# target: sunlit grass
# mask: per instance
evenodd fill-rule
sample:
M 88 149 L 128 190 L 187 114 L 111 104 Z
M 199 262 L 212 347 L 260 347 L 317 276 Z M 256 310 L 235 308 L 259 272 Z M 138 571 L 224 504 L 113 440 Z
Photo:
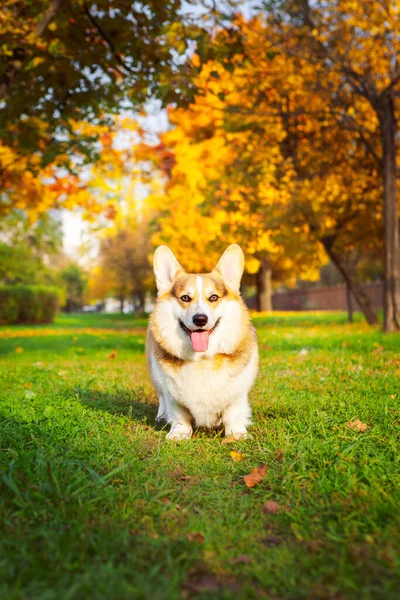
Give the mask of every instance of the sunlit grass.
M 156 401 L 150 385 L 144 360 L 145 322 L 126 315 L 61 316 L 55 325 L 39 327 L 11 327 L 0 341 L 1 377 L 0 423 L 2 475 L 0 561 L 0 597 L 5 598 L 175 598 L 197 596 L 207 598 L 397 598 L 400 591 L 399 444 L 400 406 L 400 336 L 387 336 L 360 321 L 349 326 L 343 313 L 272 314 L 256 317 L 261 353 L 260 375 L 252 395 L 254 422 L 251 440 L 224 446 L 218 433 L 199 431 L 188 444 L 167 443 L 164 430 L 155 425 Z M 242 477 L 258 464 L 267 464 L 267 476 L 260 485 L 248 491 Z M 357 418 L 367 425 L 366 433 L 353 432 L 346 424 Z M 266 514 L 264 504 L 268 499 L 280 503 L 277 515 Z M 234 449 L 244 453 L 244 461 L 235 464 L 229 453 Z

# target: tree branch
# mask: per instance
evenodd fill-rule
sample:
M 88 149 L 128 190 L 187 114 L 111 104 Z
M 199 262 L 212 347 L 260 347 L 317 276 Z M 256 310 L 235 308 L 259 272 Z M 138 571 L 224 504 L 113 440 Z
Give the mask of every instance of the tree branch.
M 0 100 L 5 96 L 13 82 L 18 72 L 21 70 L 22 64 L 26 58 L 26 51 L 22 48 L 15 48 L 11 60 L 9 67 L 6 70 L 0 83 Z M 35 28 L 35 33 L 37 37 L 41 37 L 48 26 L 55 16 L 61 5 L 66 0 L 53 0 L 50 6 L 41 19 L 40 19 Z
M 113 41 L 93 16 L 90 11 L 88 6 L 85 2 L 84 7 L 85 12 L 92 24 L 107 44 L 111 51 L 113 56 L 119 64 L 122 67 L 128 72 L 132 72 L 132 70 L 126 63 L 116 49 Z M 120 69 L 116 69 L 123 75 L 125 73 L 121 73 Z

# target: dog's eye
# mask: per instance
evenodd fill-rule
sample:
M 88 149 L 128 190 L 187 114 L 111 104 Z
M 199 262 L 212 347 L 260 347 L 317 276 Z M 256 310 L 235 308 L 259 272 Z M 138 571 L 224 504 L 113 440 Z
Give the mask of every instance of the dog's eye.
M 214 294 L 210 296 L 208 300 L 210 301 L 208 302 L 215 302 L 219 299 L 218 295 Z
M 180 300 L 184 302 L 190 302 L 191 300 L 191 299 L 188 295 L 184 295 L 180 297 Z

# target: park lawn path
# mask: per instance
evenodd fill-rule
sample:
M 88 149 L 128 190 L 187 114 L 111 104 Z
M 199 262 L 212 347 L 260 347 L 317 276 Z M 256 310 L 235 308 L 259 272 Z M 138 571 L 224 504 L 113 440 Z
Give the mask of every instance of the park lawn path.
M 144 359 L 145 321 L 117 315 L 62 315 L 54 325 L 0 328 L 0 468 L 2 476 L 0 503 L 0 597 L 6 599 L 100 599 L 257 598 L 288 599 L 368 598 L 389 600 L 400 597 L 400 462 L 399 447 L 400 403 L 400 335 L 387 336 L 359 321 L 349 326 L 341 313 L 299 313 L 256 316 L 261 352 L 260 374 L 251 398 L 254 411 L 253 439 L 225 444 L 219 432 L 198 431 L 192 440 L 178 444 L 165 441 L 165 429 L 155 425 L 156 400 L 150 386 Z M 244 477 L 260 466 L 261 479 L 254 487 L 247 487 Z

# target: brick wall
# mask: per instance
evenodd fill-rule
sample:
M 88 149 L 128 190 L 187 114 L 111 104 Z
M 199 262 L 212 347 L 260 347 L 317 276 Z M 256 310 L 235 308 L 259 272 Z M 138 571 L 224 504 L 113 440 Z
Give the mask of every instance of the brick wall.
M 338 285 L 318 288 L 313 288 L 306 290 L 292 290 L 274 293 L 272 297 L 273 310 L 284 311 L 309 310 L 347 310 L 346 291 L 346 287 L 343 283 Z M 363 284 L 363 288 L 369 297 L 374 308 L 380 310 L 383 306 L 383 282 L 374 282 Z M 360 308 L 353 298 L 353 307 L 355 311 Z

